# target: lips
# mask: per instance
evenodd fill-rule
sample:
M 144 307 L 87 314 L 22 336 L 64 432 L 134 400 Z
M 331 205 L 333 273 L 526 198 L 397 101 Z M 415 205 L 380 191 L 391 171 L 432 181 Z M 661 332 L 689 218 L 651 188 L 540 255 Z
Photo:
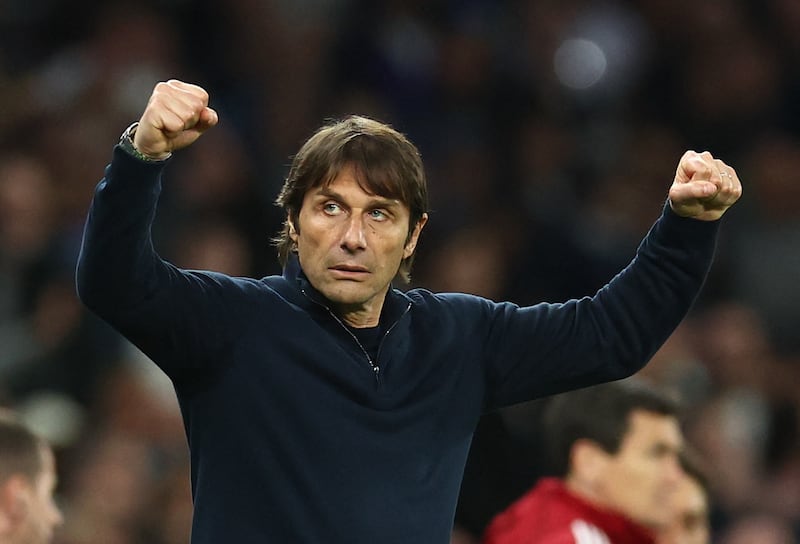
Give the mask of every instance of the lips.
M 329 267 L 332 270 L 343 272 L 358 273 L 367 273 L 370 271 L 366 267 L 355 265 L 344 264 L 340 264 Z
M 340 264 L 329 267 L 329 271 L 333 277 L 333 278 L 346 281 L 362 281 L 369 275 L 369 270 L 364 266 L 348 264 Z

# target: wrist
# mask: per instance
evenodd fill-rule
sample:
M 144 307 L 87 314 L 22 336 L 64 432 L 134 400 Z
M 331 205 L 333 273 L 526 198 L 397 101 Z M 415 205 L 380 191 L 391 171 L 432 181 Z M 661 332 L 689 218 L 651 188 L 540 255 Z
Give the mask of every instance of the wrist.
M 140 151 L 136 146 L 134 142 L 134 137 L 139 124 L 138 121 L 130 125 L 123 133 L 120 139 L 119 145 L 128 154 L 144 162 L 162 162 L 168 160 L 172 155 L 171 151 L 161 156 L 151 156 Z

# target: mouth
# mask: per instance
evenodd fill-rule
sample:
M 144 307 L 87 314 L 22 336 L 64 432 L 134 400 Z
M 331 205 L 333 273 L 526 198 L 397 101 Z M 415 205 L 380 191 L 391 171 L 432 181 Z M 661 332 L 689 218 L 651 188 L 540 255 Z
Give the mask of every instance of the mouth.
M 365 267 L 357 265 L 344 264 L 340 264 L 329 267 L 329 270 L 337 277 L 344 279 L 360 279 L 369 274 L 369 270 Z

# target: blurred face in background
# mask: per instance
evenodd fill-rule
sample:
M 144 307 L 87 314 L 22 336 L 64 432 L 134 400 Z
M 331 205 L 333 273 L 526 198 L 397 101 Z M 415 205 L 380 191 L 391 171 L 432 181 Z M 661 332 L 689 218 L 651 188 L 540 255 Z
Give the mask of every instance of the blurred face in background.
M 621 443 L 619 450 L 613 453 L 601 452 L 593 486 L 595 497 L 606 506 L 624 514 L 636 522 L 652 529 L 660 529 L 672 522 L 671 510 L 663 506 L 669 504 L 676 489 L 681 472 L 678 456 L 683 444 L 683 437 L 676 417 L 635 409 L 630 415 L 628 429 Z
M 682 471 L 676 490 L 672 496 L 671 509 L 674 517 L 672 523 L 658 535 L 657 544 L 710 544 L 709 514 L 708 499 L 705 491 L 698 481 Z
M 54 456 L 49 449 L 42 449 L 43 462 L 42 470 L 34 481 L 26 481 L 16 489 L 16 515 L 17 525 L 6 544 L 49 544 L 53 539 L 53 532 L 63 521 L 62 515 L 55 503 L 53 495 L 56 484 L 56 476 Z

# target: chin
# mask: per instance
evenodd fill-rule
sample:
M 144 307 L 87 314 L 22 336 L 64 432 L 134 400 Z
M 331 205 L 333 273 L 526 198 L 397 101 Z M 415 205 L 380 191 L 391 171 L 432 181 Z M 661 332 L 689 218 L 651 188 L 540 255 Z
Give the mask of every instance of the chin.
M 350 286 L 335 286 L 322 292 L 326 299 L 337 305 L 350 306 L 358 306 L 366 303 L 374 294 L 368 293 L 357 285 Z

